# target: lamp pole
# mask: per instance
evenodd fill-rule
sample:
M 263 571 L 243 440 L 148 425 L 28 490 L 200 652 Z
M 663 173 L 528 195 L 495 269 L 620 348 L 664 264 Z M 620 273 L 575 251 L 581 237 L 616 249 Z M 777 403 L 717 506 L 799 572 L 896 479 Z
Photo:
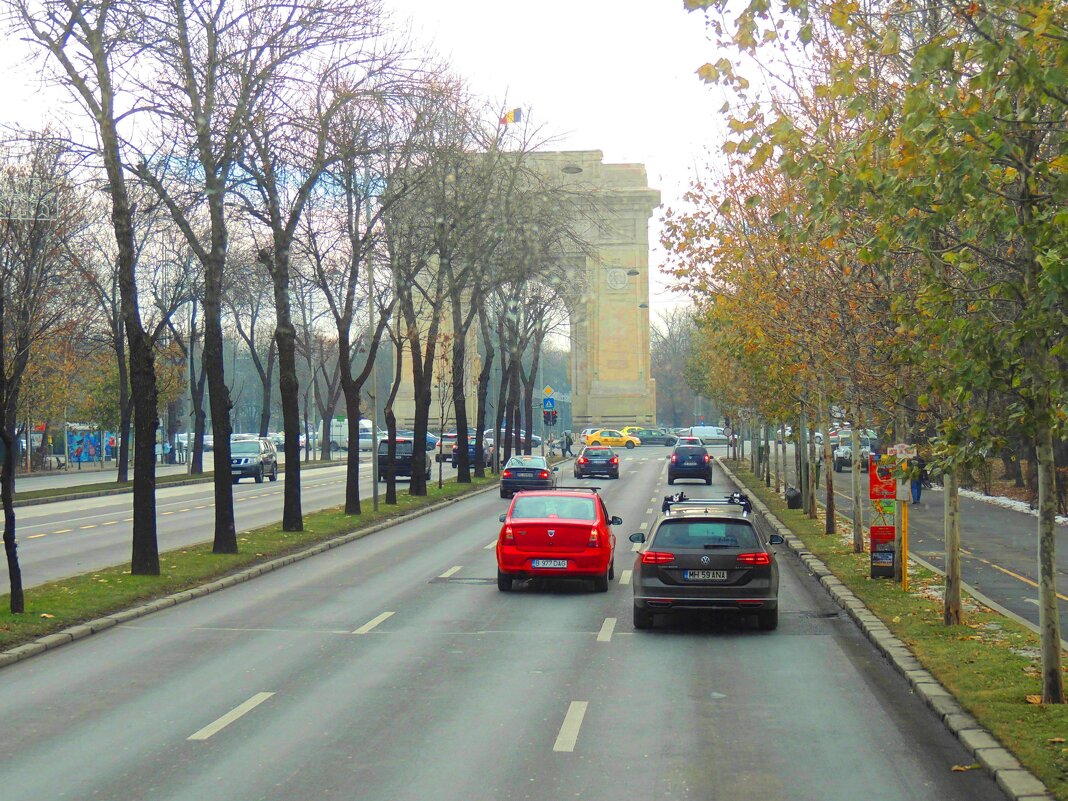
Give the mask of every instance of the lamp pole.
M 371 405 L 371 447 L 370 452 L 372 472 L 372 496 L 373 510 L 377 512 L 379 508 L 377 441 L 377 409 L 376 390 L 377 376 L 374 364 L 372 364 L 369 376 L 371 381 L 369 396 Z M 367 358 L 371 359 L 374 330 L 374 284 L 373 257 L 369 248 L 367 254 L 368 300 Z M 371 216 L 371 203 L 370 166 L 368 162 L 365 166 L 365 229 L 367 240 L 370 240 Z M 357 443 L 357 462 L 359 458 L 359 447 Z

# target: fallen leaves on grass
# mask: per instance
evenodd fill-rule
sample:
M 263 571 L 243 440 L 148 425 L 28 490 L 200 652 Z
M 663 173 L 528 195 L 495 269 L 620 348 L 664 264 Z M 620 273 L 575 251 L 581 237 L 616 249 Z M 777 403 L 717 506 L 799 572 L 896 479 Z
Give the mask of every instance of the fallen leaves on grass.
M 1066 739 L 1062 737 L 1055 737 L 1053 738 L 1049 738 L 1046 742 L 1057 744 L 1065 743 Z
M 1042 695 L 1032 694 L 1034 695 L 1027 695 L 1026 698 L 1027 703 L 1034 705 L 1042 705 Z
M 40 616 L 41 618 L 52 619 L 55 617 L 53 614 L 47 613 L 41 613 Z

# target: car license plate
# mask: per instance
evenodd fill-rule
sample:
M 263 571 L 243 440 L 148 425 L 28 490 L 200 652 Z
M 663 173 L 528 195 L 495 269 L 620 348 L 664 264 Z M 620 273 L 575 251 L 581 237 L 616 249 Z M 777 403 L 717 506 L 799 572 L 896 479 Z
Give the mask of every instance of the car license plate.
M 689 465 L 695 465 L 697 464 L 696 459 L 686 459 L 684 463 L 684 464 Z
M 684 579 L 690 581 L 723 581 L 727 579 L 727 571 L 723 570 L 686 570 L 683 575 Z
M 532 559 L 532 568 L 550 568 L 563 569 L 567 567 L 568 563 L 566 559 Z

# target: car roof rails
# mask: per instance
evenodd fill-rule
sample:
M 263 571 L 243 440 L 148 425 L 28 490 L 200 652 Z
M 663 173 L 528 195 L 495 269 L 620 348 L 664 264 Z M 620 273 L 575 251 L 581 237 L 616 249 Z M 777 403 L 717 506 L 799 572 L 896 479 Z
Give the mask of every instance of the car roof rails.
M 715 506 L 740 506 L 745 514 L 752 512 L 752 503 L 747 495 L 741 492 L 735 492 L 723 498 L 709 499 L 688 498 L 682 493 L 672 496 L 666 496 L 663 503 L 662 511 L 669 514 L 675 508 L 683 508 L 690 509 L 707 508 Z
M 558 486 L 554 488 L 547 488 L 544 490 L 534 490 L 537 491 L 565 491 L 588 492 L 595 494 L 602 488 L 599 486 Z

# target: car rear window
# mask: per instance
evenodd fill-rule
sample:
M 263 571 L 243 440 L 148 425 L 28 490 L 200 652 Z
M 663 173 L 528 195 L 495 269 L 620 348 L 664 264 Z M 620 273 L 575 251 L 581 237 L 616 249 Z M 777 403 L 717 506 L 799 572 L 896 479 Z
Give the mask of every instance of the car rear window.
M 696 446 L 680 446 L 675 449 L 677 454 L 682 456 L 703 455 L 708 453 L 704 447 Z
M 751 549 L 761 547 L 756 533 L 750 524 L 743 521 L 717 520 L 678 520 L 664 522 L 660 527 L 655 537 L 655 547 L 684 548 L 734 548 Z
M 515 501 L 511 515 L 513 519 L 529 519 L 555 517 L 585 521 L 592 521 L 596 519 L 594 503 L 592 498 L 548 497 L 525 497 L 521 495 Z
M 408 456 L 412 455 L 412 444 L 409 440 L 402 442 L 397 442 L 395 453 L 399 456 L 407 455 Z M 379 444 L 379 453 L 385 456 L 388 452 L 388 442 L 384 441 Z
M 598 447 L 596 448 L 590 448 L 586 449 L 586 455 L 599 458 L 610 457 L 614 455 L 612 448 L 602 447 Z

